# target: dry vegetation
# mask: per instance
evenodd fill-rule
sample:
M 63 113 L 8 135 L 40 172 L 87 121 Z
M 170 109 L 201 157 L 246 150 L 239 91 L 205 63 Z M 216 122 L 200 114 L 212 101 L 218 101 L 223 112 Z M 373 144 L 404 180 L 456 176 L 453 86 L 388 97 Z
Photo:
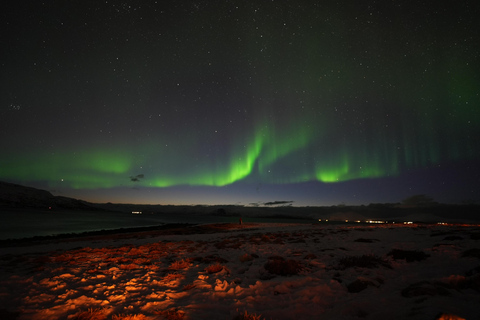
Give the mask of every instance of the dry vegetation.
M 211 265 L 205 268 L 205 272 L 209 274 L 212 274 L 217 273 L 225 269 L 226 270 L 227 270 L 226 267 L 217 263 L 218 264 Z
M 103 320 L 107 319 L 107 317 L 102 309 L 89 309 L 85 311 L 80 311 L 80 312 L 74 315 L 73 320 Z
M 264 318 L 260 315 L 254 314 L 256 313 L 250 314 L 246 311 L 243 312 L 245 313 L 242 313 L 235 317 L 234 320 L 263 320 Z
M 112 320 L 147 320 L 148 318 L 144 315 L 140 314 L 128 315 L 119 314 L 121 315 L 114 315 L 112 316 Z
M 164 319 L 169 320 L 180 320 L 184 319 L 185 315 L 185 312 L 182 311 L 177 308 L 173 308 L 166 310 L 158 311 L 155 313 L 163 317 Z
M 262 309 L 277 301 L 287 301 L 300 306 L 310 302 L 310 308 L 319 308 L 323 303 L 331 309 L 336 300 L 349 295 L 382 289 L 389 280 L 386 275 L 402 273 L 398 269 L 431 262 L 437 256 L 453 257 L 478 263 L 480 248 L 463 248 L 453 245 L 407 250 L 391 246 L 375 238 L 361 238 L 354 228 L 333 228 L 329 230 L 312 228 L 302 232 L 275 232 L 243 234 L 229 234 L 221 239 L 192 241 L 153 241 L 147 244 L 99 248 L 80 248 L 43 255 L 1 257 L 0 265 L 12 274 L 11 278 L 0 279 L 0 301 L 17 307 L 11 311 L 37 309 L 41 312 L 60 310 L 62 319 L 85 320 L 134 320 L 157 319 L 177 320 L 198 318 L 197 311 L 207 312 L 212 308 L 231 307 L 230 319 L 276 319 Z M 418 298 L 417 307 L 430 297 L 448 297 L 466 292 L 480 292 L 480 266 L 462 274 L 448 274 L 444 278 L 406 283 L 395 292 L 397 298 Z M 356 309 L 354 317 L 366 317 L 368 312 Z M 9 292 L 17 292 L 14 300 L 5 302 Z M 262 315 L 236 309 L 260 311 Z M 19 266 L 29 266 L 22 275 Z M 205 301 L 213 303 L 208 308 L 202 305 Z M 373 230 L 368 228 L 359 229 L 361 232 Z M 360 246 L 364 251 L 356 251 Z
M 181 260 L 175 261 L 170 265 L 169 269 L 172 270 L 180 270 L 188 268 L 191 264 L 189 260 L 187 259 L 183 259 Z

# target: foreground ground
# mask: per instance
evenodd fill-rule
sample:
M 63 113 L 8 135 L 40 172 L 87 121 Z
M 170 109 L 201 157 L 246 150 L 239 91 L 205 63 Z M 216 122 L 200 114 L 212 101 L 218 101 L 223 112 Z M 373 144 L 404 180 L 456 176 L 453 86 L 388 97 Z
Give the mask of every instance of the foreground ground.
M 315 319 L 480 319 L 480 228 L 475 226 L 420 225 L 339 226 L 296 224 L 224 224 L 201 227 L 187 227 L 159 232 L 147 232 L 115 236 L 74 239 L 17 247 L 0 247 L 0 319 Z

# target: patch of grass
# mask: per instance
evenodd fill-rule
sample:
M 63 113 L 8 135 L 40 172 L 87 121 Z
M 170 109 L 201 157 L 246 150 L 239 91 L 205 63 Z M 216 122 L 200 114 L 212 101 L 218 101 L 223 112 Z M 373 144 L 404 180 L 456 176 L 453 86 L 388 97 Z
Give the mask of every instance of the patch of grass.
M 152 263 L 150 259 L 144 258 L 138 258 L 133 260 L 133 263 L 140 265 L 151 265 Z
M 407 262 L 420 261 L 424 260 L 430 256 L 422 251 L 406 250 L 396 249 L 392 249 L 387 255 L 392 257 L 395 260 L 406 260 Z
M 102 309 L 89 309 L 85 311 L 81 311 L 73 316 L 74 317 L 70 319 L 77 320 L 104 320 L 108 318 L 106 316 Z
M 188 268 L 190 265 L 190 261 L 187 259 L 181 259 L 183 260 L 178 260 L 173 262 L 170 266 L 169 269 L 172 270 L 180 270 Z
M 70 263 L 75 262 L 75 258 L 73 255 L 66 253 L 64 254 L 59 255 L 55 257 L 54 258 L 54 262 L 61 263 Z
M 254 314 L 250 314 L 246 311 L 243 311 L 245 312 L 238 315 L 233 319 L 236 320 L 261 320 L 263 319 L 261 315 Z
M 170 308 L 172 309 L 157 311 L 154 313 L 164 317 L 165 319 L 170 320 L 182 320 L 185 316 L 185 312 L 182 311 L 177 308 Z
M 131 263 L 133 260 L 129 258 L 121 257 L 114 257 L 112 262 L 127 264 L 125 263 Z
M 128 253 L 128 255 L 133 256 L 140 256 L 144 255 L 144 252 L 141 250 L 137 248 L 132 248 Z
M 175 280 L 178 279 L 184 278 L 185 276 L 181 274 L 173 273 L 168 273 L 162 280 L 162 282 L 167 283 Z
M 356 267 L 363 268 L 367 268 L 371 269 L 373 268 L 377 268 L 381 266 L 391 268 L 390 264 L 382 258 L 372 254 L 366 254 L 368 255 L 356 256 L 352 256 L 341 258 L 339 261 L 339 269 L 344 270 L 348 268 Z
M 112 316 L 112 320 L 147 320 L 148 318 L 144 315 L 140 314 L 132 315 L 125 315 L 122 314 L 118 315 L 114 315 Z
M 281 257 L 274 257 L 272 260 L 272 258 L 263 266 L 269 273 L 278 275 L 282 276 L 286 276 L 297 275 L 303 268 L 302 264 L 299 261 L 290 259 L 286 260 Z
M 119 269 L 124 270 L 134 270 L 139 268 L 140 267 L 136 264 L 132 263 L 130 264 L 123 264 L 119 266 Z

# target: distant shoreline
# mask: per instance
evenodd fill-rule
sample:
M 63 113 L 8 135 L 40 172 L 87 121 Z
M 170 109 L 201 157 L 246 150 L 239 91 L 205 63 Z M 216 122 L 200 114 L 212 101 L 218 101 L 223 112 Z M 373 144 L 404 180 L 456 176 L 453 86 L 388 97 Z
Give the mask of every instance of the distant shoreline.
M 64 233 L 53 235 L 17 238 L 0 240 L 0 248 L 7 247 L 26 246 L 30 245 L 41 244 L 55 240 L 77 239 L 93 237 L 99 237 L 112 236 L 126 234 L 132 234 L 156 231 L 163 231 L 173 229 L 185 228 L 196 225 L 194 224 L 173 223 L 169 224 L 165 224 L 153 226 L 107 229 L 88 231 L 77 233 Z
M 271 222 L 244 222 L 241 226 L 238 223 L 224 222 L 198 224 L 200 223 L 167 223 L 151 226 L 105 229 L 73 233 L 63 233 L 52 235 L 5 239 L 0 240 L 0 248 L 6 248 L 25 247 L 49 244 L 61 241 L 73 242 L 80 241 L 96 241 L 108 239 L 112 240 L 122 240 L 148 238 L 165 235 L 181 235 L 208 234 L 221 232 L 225 232 L 236 229 L 250 228 Z M 376 226 L 380 225 L 403 226 L 403 223 L 399 223 L 387 222 L 379 224 L 375 224 L 363 222 L 353 222 L 337 221 L 321 222 L 309 220 L 302 222 L 295 221 L 289 222 L 288 219 L 281 219 L 277 224 L 300 224 L 323 226 L 343 226 L 347 227 L 358 226 Z M 435 225 L 439 223 L 427 222 L 416 222 L 413 224 L 426 226 Z M 450 225 L 461 225 L 478 226 L 478 224 L 462 223 L 447 223 Z
M 64 233 L 55 235 L 26 237 L 25 238 L 0 240 L 0 248 L 24 247 L 31 246 L 48 244 L 62 240 L 69 241 L 93 241 L 105 239 L 131 239 L 148 238 L 163 235 L 181 235 L 208 234 L 228 231 L 234 229 L 251 228 L 262 223 L 250 223 L 248 222 L 241 225 L 234 223 L 216 223 L 204 224 L 182 223 L 170 223 L 154 226 L 108 229 L 75 233 Z

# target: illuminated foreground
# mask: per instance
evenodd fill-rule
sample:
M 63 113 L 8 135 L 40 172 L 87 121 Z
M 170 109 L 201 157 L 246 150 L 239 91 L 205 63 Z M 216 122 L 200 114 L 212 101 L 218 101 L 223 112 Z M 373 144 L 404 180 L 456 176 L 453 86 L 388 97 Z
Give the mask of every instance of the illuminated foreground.
M 451 226 L 383 225 L 350 227 L 289 224 L 248 224 L 244 225 L 222 225 L 181 234 L 141 233 L 118 237 L 86 239 L 40 247 L 2 248 L 0 252 L 0 316 L 21 319 L 242 319 L 245 314 L 258 316 L 262 319 L 437 319 L 441 315 L 456 315 L 453 319 L 479 319 L 478 302 L 480 298 L 479 248 L 480 228 L 473 226 Z M 54 251 L 59 247 L 78 248 Z

